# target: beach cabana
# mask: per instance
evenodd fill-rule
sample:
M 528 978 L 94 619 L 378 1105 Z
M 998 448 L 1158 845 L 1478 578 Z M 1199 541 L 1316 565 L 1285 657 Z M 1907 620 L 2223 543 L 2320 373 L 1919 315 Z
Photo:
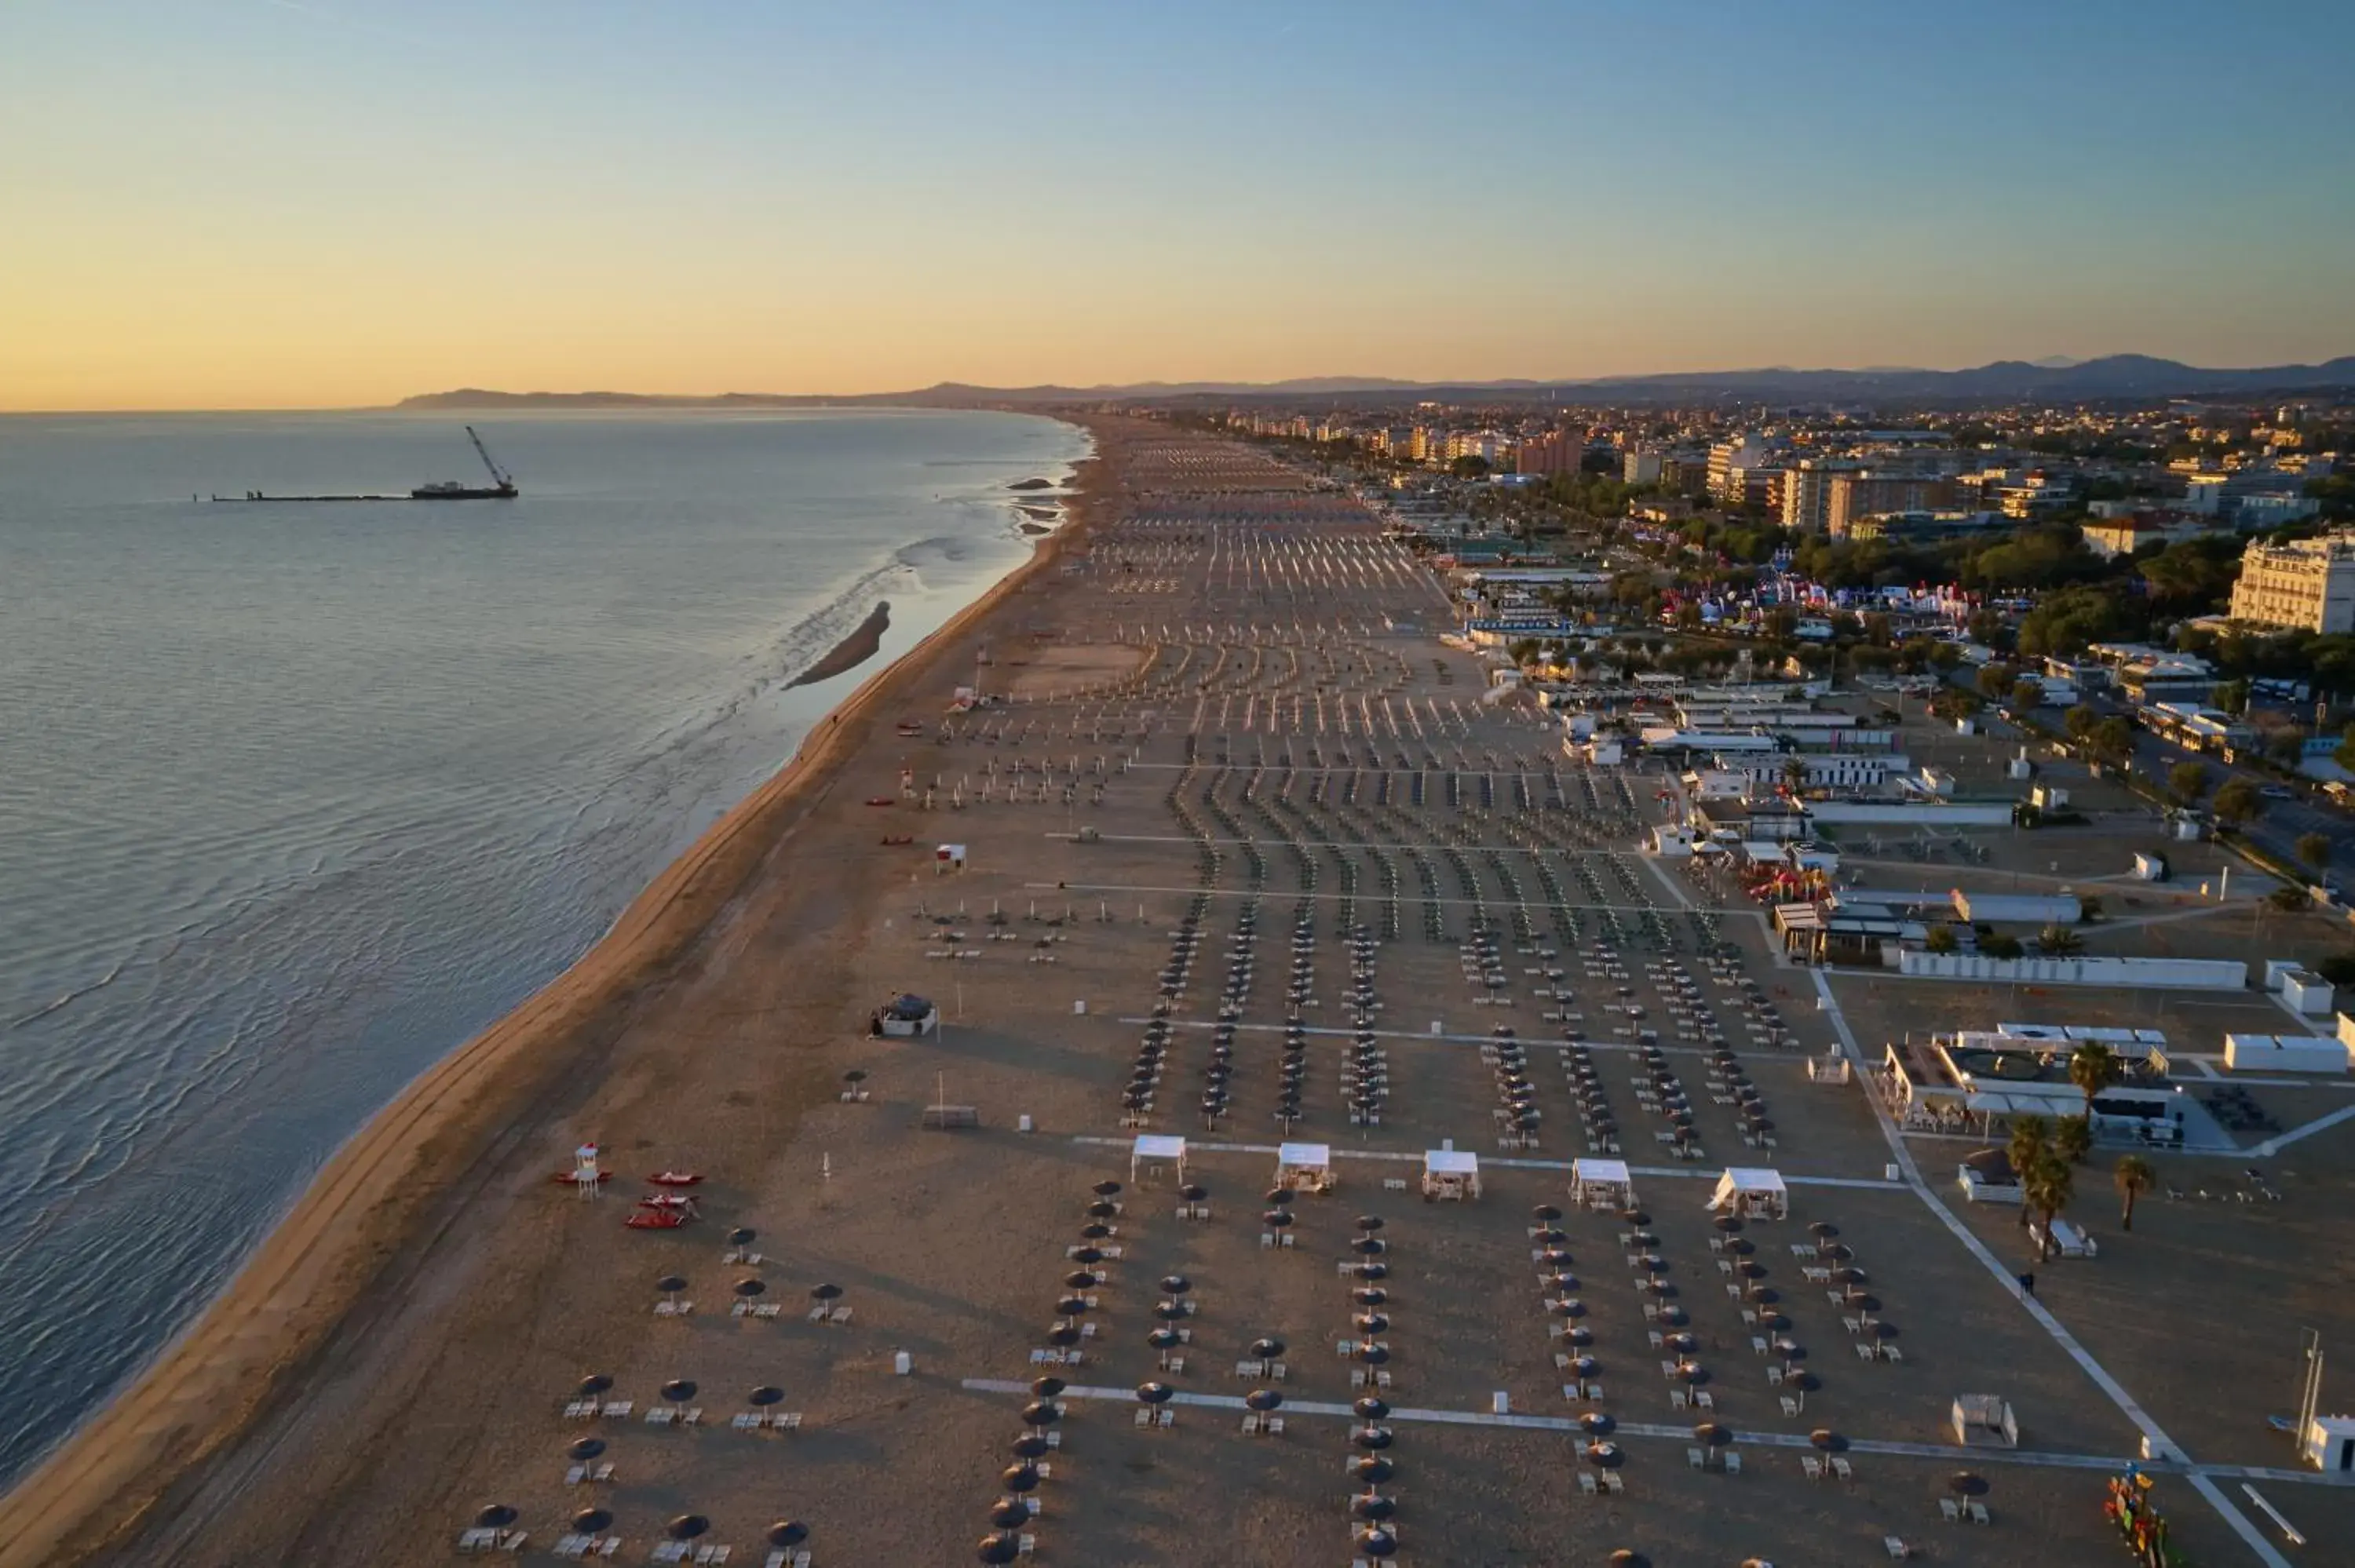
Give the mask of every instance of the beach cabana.
M 1335 1184 L 1329 1146 L 1319 1143 L 1279 1143 L 1274 1185 L 1281 1189 L 1323 1192 L 1330 1192 Z
M 1706 1206 L 1713 1212 L 1746 1218 L 1778 1219 L 1788 1217 L 1788 1192 L 1778 1171 L 1765 1168 L 1726 1168 Z
M 2019 1436 L 2017 1420 L 2008 1402 L 1998 1396 L 1983 1394 L 1958 1395 L 1952 1404 L 1950 1417 L 1956 1442 L 1966 1446 L 2017 1448 Z
M 1425 1151 L 1421 1190 L 1426 1201 L 1463 1201 L 1481 1196 L 1481 1184 L 1477 1157 L 1471 1152 L 1444 1149 Z
M 1582 1158 L 1573 1160 L 1571 1193 L 1574 1202 L 1592 1208 L 1616 1210 L 1632 1207 L 1636 1201 L 1629 1165 L 1623 1160 Z
M 892 1037 L 913 1037 L 934 1033 L 940 1016 L 936 1004 L 914 993 L 901 993 L 888 1001 L 875 1011 L 872 1021 L 874 1033 Z
M 1163 1166 L 1174 1166 L 1178 1181 L 1186 1181 L 1187 1159 L 1187 1139 L 1179 1136 L 1142 1134 L 1134 1140 L 1130 1171 L 1132 1182 L 1139 1181 L 1141 1173 L 1152 1173 Z

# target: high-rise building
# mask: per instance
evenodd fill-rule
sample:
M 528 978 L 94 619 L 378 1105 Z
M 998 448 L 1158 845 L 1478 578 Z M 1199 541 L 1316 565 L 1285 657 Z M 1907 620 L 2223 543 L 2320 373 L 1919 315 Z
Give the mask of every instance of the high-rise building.
M 1518 448 L 1517 467 L 1519 473 L 1546 475 L 1574 474 L 1581 470 L 1589 433 L 1582 428 L 1572 427 L 1550 431 L 1524 440 Z
M 2244 551 L 2228 611 L 2231 620 L 2264 627 L 2328 634 L 2355 632 L 2355 530 L 2342 530 L 2324 536 L 2275 545 L 2252 543 Z
M 1829 535 L 1842 537 L 1853 532 L 1858 522 L 1895 514 L 1939 510 L 1954 504 L 1954 487 L 1950 480 L 1907 474 L 1887 474 L 1876 471 L 1833 474 L 1830 479 L 1823 524 Z
M 1851 461 L 1834 459 L 1806 459 L 1785 470 L 1781 487 L 1779 521 L 1784 528 L 1803 532 L 1824 532 L 1828 529 L 1835 478 L 1854 475 L 1859 466 Z
M 1623 459 L 1623 482 L 1634 485 L 1658 483 L 1662 479 L 1664 460 L 1662 452 L 1656 448 L 1637 446 L 1627 449 Z
M 1763 470 L 1770 464 L 1770 453 L 1766 444 L 1754 436 L 1742 435 L 1712 445 L 1709 454 L 1709 487 L 1711 493 L 1731 503 L 1744 500 L 1743 482 L 1734 476 L 1744 471 Z

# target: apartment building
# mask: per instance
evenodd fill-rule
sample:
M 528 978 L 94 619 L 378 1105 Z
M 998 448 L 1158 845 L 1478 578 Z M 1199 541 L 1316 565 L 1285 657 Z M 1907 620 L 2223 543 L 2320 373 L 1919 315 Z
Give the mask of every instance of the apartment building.
M 2230 620 L 2257 626 L 2325 633 L 2355 633 L 2355 530 L 2342 530 L 2325 536 L 2275 545 L 2251 544 L 2245 550 L 2228 610 Z

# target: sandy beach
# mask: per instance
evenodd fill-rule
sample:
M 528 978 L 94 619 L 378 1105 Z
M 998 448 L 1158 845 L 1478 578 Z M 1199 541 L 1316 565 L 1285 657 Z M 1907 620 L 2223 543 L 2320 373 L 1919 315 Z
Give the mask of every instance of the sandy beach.
M 2355 1489 L 2281 1479 L 2263 1376 L 2191 1383 L 2179 1345 L 2126 1321 L 2235 1323 L 2249 1345 L 2280 1346 L 2330 1311 L 2338 1279 L 2261 1260 L 2345 1255 L 2327 1202 L 2164 1213 L 2020 1295 L 2011 1214 L 1951 1212 L 1955 1140 L 1898 1140 L 1857 1078 L 1824 1074 L 1850 1028 L 1881 1041 L 1933 997 L 1793 969 L 1759 919 L 1692 874 L 1633 853 L 1661 776 L 1569 759 L 1550 715 L 1490 687 L 1476 656 L 1443 641 L 1444 595 L 1362 505 L 1252 450 L 1156 426 L 1100 418 L 1067 526 L 992 594 L 859 691 L 783 774 L 716 828 L 562 980 L 430 1074 L 346 1149 L 214 1310 L 137 1386 L 0 1505 L 0 1564 L 412 1564 L 467 1551 L 791 1568 L 1034 1559 L 1048 1564 L 1548 1564 L 1889 1562 L 1891 1542 L 1952 1565 L 2105 1558 L 2104 1480 L 2164 1421 L 2207 1465 L 2159 1468 L 2180 1550 L 2231 1560 L 2247 1540 L 2190 1488 L 2257 1476 L 2314 1531 L 2355 1526 Z M 1977 1391 L 2009 1400 L 2022 1439 L 2000 1454 L 1954 1446 L 1954 1397 Z M 1772 1167 L 1788 1209 L 1729 1227 L 1707 1205 L 1726 1169 Z M 600 1144 L 613 1181 L 592 1200 L 551 1182 L 581 1142 Z M 877 1006 L 909 992 L 938 1009 L 932 1033 L 871 1033 Z M 2300 1151 L 2339 1191 L 2354 1131 L 2328 1123 Z M 1942 1522 L 1965 1462 L 1990 1525 Z M 685 1190 L 698 1213 L 676 1230 L 624 1224 Z

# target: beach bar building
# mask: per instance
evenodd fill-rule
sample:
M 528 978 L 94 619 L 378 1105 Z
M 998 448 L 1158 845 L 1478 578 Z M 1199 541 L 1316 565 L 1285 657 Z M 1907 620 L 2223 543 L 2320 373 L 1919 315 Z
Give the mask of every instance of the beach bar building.
M 1588 1208 L 1617 1210 L 1634 1206 L 1636 1200 L 1631 1171 L 1625 1160 L 1580 1158 L 1573 1160 L 1571 1191 L 1573 1202 Z
M 1473 1153 L 1448 1149 L 1427 1150 L 1424 1156 L 1422 1189 L 1425 1201 L 1463 1201 L 1478 1198 L 1482 1193 L 1477 1157 Z
M 900 993 L 875 1010 L 871 1022 L 873 1033 L 891 1037 L 917 1037 L 936 1033 L 939 1019 L 938 1007 L 929 1000 L 911 993 Z
M 1329 1145 L 1325 1144 L 1284 1142 L 1278 1147 L 1274 1185 L 1280 1188 L 1322 1193 L 1331 1191 L 1335 1184 Z
M 1706 1207 L 1715 1212 L 1752 1219 L 1784 1219 L 1788 1213 L 1788 1191 L 1778 1171 L 1768 1168 L 1726 1168 Z

